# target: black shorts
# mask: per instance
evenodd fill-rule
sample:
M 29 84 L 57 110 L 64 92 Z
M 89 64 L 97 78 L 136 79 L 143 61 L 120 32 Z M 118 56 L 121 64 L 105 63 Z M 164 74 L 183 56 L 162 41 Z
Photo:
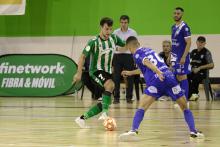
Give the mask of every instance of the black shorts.
M 92 78 L 96 85 L 97 85 L 101 88 L 103 89 L 104 87 L 105 82 L 110 79 L 112 79 L 112 75 L 111 74 L 106 72 L 102 70 L 97 70 L 99 71 L 96 71 L 92 73 L 90 73 L 90 77 Z

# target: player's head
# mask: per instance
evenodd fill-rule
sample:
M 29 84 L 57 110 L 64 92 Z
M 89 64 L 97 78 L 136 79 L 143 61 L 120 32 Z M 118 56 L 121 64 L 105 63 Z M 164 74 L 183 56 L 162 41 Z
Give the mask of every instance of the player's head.
M 105 17 L 101 19 L 100 22 L 101 32 L 100 32 L 103 38 L 104 36 L 104 39 L 108 39 L 112 32 L 113 20 L 111 18 Z
M 206 43 L 206 38 L 203 36 L 199 36 L 197 39 L 196 43 L 197 45 L 198 50 L 199 49 L 203 49 L 205 47 Z
M 162 43 L 163 52 L 168 53 L 171 51 L 171 41 L 167 40 L 164 40 Z
M 174 17 L 173 15 L 174 21 L 179 22 L 177 21 L 181 21 L 184 11 L 184 9 L 180 7 L 176 7 L 174 11 Z
M 122 15 L 120 18 L 120 25 L 121 29 L 126 30 L 128 29 L 129 20 L 129 16 L 125 15 Z
M 131 36 L 127 38 L 126 43 L 126 48 L 127 48 L 132 52 L 130 53 L 135 53 L 136 49 L 139 48 L 140 44 L 141 43 L 139 43 L 137 38 L 133 36 Z

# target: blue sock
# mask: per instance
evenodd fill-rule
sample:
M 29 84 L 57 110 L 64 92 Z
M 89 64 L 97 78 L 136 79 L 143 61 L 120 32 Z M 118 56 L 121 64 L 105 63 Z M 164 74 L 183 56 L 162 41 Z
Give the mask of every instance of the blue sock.
M 189 87 L 188 80 L 186 79 L 181 81 L 180 82 L 180 86 L 183 90 L 186 98 L 188 101 L 189 98 L 188 97 Z
M 137 131 L 141 122 L 143 119 L 145 111 L 142 109 L 137 109 L 137 110 L 133 119 L 132 129 L 133 131 Z
M 195 123 L 194 122 L 194 118 L 192 113 L 189 109 L 185 109 L 184 111 L 184 115 L 185 121 L 186 121 L 189 128 L 191 132 L 196 132 Z

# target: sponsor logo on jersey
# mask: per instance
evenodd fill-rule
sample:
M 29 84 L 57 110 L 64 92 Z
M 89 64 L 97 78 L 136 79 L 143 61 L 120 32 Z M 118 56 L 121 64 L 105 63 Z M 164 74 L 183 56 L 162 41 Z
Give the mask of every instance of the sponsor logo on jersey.
M 157 88 L 153 86 L 149 86 L 148 89 L 149 92 L 152 93 L 158 93 L 158 92 Z
M 181 91 L 181 89 L 179 85 L 178 85 L 174 87 L 173 86 L 172 91 L 175 95 L 180 93 Z

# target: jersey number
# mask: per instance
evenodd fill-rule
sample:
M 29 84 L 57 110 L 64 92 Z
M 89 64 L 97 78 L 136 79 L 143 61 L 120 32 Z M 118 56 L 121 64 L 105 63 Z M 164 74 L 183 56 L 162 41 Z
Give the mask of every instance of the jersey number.
M 158 61 L 164 63 L 164 61 L 160 56 L 159 58 L 158 54 L 154 53 L 154 57 L 153 55 L 150 55 L 146 57 L 149 61 L 155 65 L 157 65 Z M 156 58 L 155 59 L 155 57 L 156 57 Z

